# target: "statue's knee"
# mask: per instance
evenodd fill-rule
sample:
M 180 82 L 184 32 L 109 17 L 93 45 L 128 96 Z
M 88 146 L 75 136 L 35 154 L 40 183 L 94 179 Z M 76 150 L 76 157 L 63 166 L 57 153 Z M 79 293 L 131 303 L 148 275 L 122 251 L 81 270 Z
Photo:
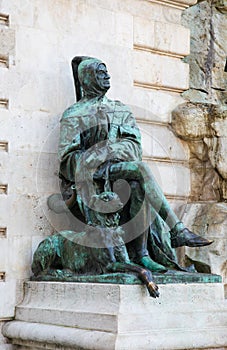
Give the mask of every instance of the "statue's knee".
M 139 181 L 132 181 L 131 180 L 130 185 L 132 191 L 137 191 L 141 190 L 141 186 Z
M 135 161 L 133 162 L 129 162 L 127 167 L 128 169 L 127 168 L 128 172 L 132 175 L 130 177 L 134 176 L 135 180 L 139 180 L 141 177 L 142 162 Z
M 131 198 L 136 200 L 136 203 L 140 203 L 143 202 L 144 196 L 144 189 L 142 183 L 142 181 L 131 181 L 130 184 L 131 194 Z
M 139 163 L 138 161 L 138 166 L 141 172 L 143 173 L 147 173 L 149 170 L 149 166 L 145 163 L 141 161 Z
M 142 179 L 143 181 L 145 174 L 146 176 L 149 171 L 150 171 L 148 165 L 145 163 L 141 161 L 136 161 L 138 162 L 133 162 L 133 170 L 136 176 L 135 175 L 135 179 L 137 179 L 141 181 Z

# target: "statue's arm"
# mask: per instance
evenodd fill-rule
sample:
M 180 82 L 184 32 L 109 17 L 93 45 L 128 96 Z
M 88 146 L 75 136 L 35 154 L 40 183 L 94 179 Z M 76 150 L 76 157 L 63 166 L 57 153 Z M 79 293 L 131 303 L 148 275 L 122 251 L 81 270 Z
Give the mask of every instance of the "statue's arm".
M 103 147 L 101 141 L 98 145 L 98 147 L 91 147 L 85 154 L 85 161 L 87 168 L 94 169 L 108 160 L 119 161 L 137 161 L 142 159 L 141 136 L 135 120 L 131 112 L 126 112 L 123 119 L 115 119 L 114 123 L 110 128 L 116 128 L 116 134 L 114 138 L 110 129 L 110 136 L 106 143 L 105 141 Z
M 92 146 L 87 150 L 84 150 L 81 141 L 81 132 L 82 132 L 79 121 L 78 117 L 68 117 L 67 110 L 61 119 L 60 130 L 60 137 L 58 153 L 60 162 L 60 174 L 70 181 L 74 182 L 76 177 L 77 181 L 82 181 L 89 176 L 88 169 L 93 169 L 97 167 L 108 159 L 108 150 L 106 146 L 100 147 L 100 144 Z
M 103 163 L 108 160 L 119 161 L 140 161 L 142 158 L 141 135 L 136 123 L 135 119 L 130 111 L 124 112 L 124 116 L 122 119 L 122 114 L 120 117 L 116 116 L 112 126 L 110 127 L 114 129 L 110 131 L 109 139 L 105 142 L 103 146 L 99 143 L 98 148 L 94 147 L 87 151 L 87 155 L 85 158 L 86 166 L 91 169 L 95 169 L 96 168 Z M 113 138 L 113 133 L 115 135 Z
M 118 136 L 117 141 L 109 145 L 109 151 L 113 156 L 122 161 L 137 161 L 142 159 L 141 134 L 137 125 L 134 117 L 130 111 L 125 117 L 122 122 L 118 127 Z
M 64 176 L 67 179 L 73 182 L 75 181 L 75 177 L 76 169 L 78 166 L 82 157 L 83 151 L 81 145 L 80 131 L 79 122 L 77 118 L 65 118 L 63 114 L 60 126 L 60 138 L 59 143 L 58 154 L 60 162 L 60 174 Z

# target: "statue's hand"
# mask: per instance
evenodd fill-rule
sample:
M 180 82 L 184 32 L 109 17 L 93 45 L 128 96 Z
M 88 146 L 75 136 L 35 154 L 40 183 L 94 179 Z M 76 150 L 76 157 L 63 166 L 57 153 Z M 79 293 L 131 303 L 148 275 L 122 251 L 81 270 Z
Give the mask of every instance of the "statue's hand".
M 105 163 L 100 166 L 98 168 L 95 172 L 93 176 L 94 181 L 95 180 L 98 180 L 105 179 L 106 173 L 106 163 Z
M 103 148 L 90 149 L 84 153 L 84 157 L 85 163 L 87 169 L 97 169 L 101 164 L 105 162 L 108 157 L 108 151 L 107 147 Z
M 134 153 L 129 151 L 125 146 L 125 145 L 119 142 L 118 143 L 112 144 L 108 147 L 109 158 L 114 159 L 119 159 L 119 161 L 132 161 L 136 160 L 135 155 Z

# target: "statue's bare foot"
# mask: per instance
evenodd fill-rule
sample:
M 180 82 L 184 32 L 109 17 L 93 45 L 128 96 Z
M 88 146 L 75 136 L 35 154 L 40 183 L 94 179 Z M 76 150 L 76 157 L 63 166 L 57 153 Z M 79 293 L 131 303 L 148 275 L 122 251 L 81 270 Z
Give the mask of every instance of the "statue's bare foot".
M 213 241 L 211 240 L 206 239 L 200 236 L 195 234 L 186 228 L 185 228 L 179 232 L 171 237 L 171 245 L 174 249 L 175 248 L 183 246 L 194 247 L 200 247 L 209 245 L 213 243 Z
M 145 256 L 140 259 L 139 264 L 145 267 L 151 271 L 154 272 L 163 273 L 167 272 L 167 268 L 162 265 L 157 263 L 154 261 L 148 256 Z

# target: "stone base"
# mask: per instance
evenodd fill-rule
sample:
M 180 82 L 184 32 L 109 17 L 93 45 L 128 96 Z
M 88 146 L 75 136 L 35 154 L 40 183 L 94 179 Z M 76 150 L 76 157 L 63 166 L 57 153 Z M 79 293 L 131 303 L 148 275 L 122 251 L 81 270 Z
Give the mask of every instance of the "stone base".
M 3 334 L 11 339 L 12 343 L 19 345 L 18 349 L 59 349 L 63 350 L 76 349 L 108 350 L 115 349 L 128 350 L 163 349 L 210 349 L 214 348 L 227 349 L 227 301 L 224 297 L 223 285 L 219 283 L 166 284 L 160 285 L 160 298 L 154 299 L 149 296 L 145 287 L 141 285 L 124 285 L 89 283 L 27 282 L 25 286 L 25 297 L 22 303 L 17 307 L 15 320 L 5 324 L 3 328 Z
M 51 275 L 45 274 L 37 276 L 32 276 L 31 280 L 34 281 L 71 282 L 94 283 L 99 283 L 122 284 L 143 284 L 137 276 L 133 274 L 125 273 L 108 273 L 110 274 L 94 275 L 82 275 L 72 274 L 68 276 L 64 275 Z M 158 273 L 153 273 L 153 279 L 156 284 L 183 283 L 222 283 L 222 278 L 220 275 L 212 274 L 189 272 L 172 270 L 170 270 L 164 274 Z

